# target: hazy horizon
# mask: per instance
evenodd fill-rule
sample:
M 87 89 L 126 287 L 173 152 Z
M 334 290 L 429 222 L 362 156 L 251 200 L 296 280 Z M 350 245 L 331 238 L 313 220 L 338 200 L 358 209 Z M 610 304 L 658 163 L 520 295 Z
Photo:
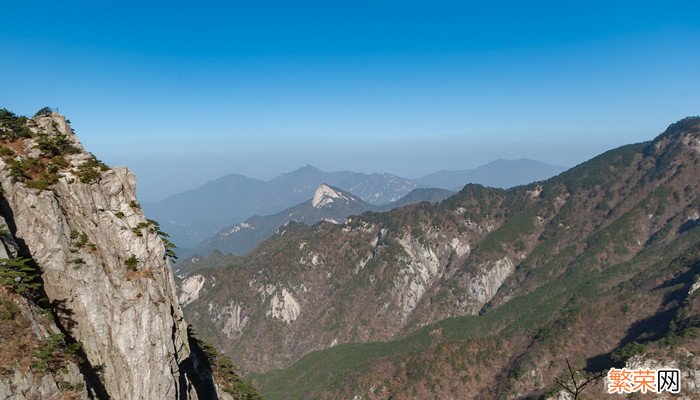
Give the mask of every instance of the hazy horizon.
M 623 145 L 650 140 L 663 131 L 664 125 L 656 132 L 633 141 L 612 140 L 596 143 L 559 143 L 561 149 L 549 142 L 547 152 L 536 150 L 540 143 L 508 143 L 508 147 L 500 144 L 476 146 L 451 147 L 449 151 L 434 149 L 418 149 L 414 153 L 398 152 L 389 155 L 383 149 L 372 157 L 349 157 L 339 160 L 335 154 L 326 154 L 320 157 L 291 155 L 282 160 L 279 155 L 270 156 L 275 162 L 263 167 L 253 162 L 260 155 L 251 155 L 248 165 L 238 157 L 222 154 L 182 154 L 171 156 L 122 155 L 103 157 L 104 161 L 111 165 L 123 165 L 133 170 L 137 176 L 139 196 L 144 202 L 153 203 L 172 195 L 191 189 L 230 174 L 237 174 L 256 179 L 267 181 L 281 174 L 291 172 L 307 165 L 311 165 L 326 172 L 347 171 L 366 173 L 388 173 L 411 179 L 415 179 L 440 170 L 465 170 L 475 168 L 499 159 L 514 160 L 524 158 L 542 162 L 554 166 L 570 168 L 604 152 Z M 454 156 L 446 160 L 449 153 L 465 153 L 464 157 Z M 573 150 L 569 147 L 575 147 L 578 157 L 572 157 Z M 168 165 L 167 172 L 158 166 Z M 415 161 L 406 165 L 405 158 Z
M 30 3 L 5 4 L 0 29 L 1 72 L 0 106 L 29 116 L 43 106 L 56 107 L 69 118 L 85 147 L 110 165 L 127 165 L 137 173 L 142 200 L 150 202 L 232 172 L 264 180 L 307 164 L 329 171 L 386 172 L 412 178 L 443 169 L 466 170 L 499 158 L 528 158 L 555 165 L 572 166 L 616 146 L 652 139 L 671 123 L 700 111 L 700 76 L 698 72 L 700 29 L 696 20 L 700 5 L 691 1 L 666 2 L 506 3 L 493 4 L 396 2 L 311 3 L 304 6 L 283 2 L 241 4 L 212 2 L 155 4 L 124 1 L 102 10 L 92 2 L 44 3 L 38 13 Z
M 310 166 L 325 172 L 331 172 L 346 171 L 369 174 L 378 173 L 387 173 L 414 180 L 435 172 L 445 170 L 456 171 L 467 170 L 482 166 L 491 162 L 504 159 L 510 161 L 517 159 L 513 158 L 508 159 L 500 158 L 476 165 L 463 168 L 445 169 L 447 168 L 438 168 L 422 174 L 413 176 L 403 175 L 385 170 L 357 170 L 349 168 L 322 168 L 317 165 L 308 163 L 267 175 L 259 175 L 239 173 L 235 171 L 225 172 L 207 179 L 195 174 L 191 175 L 191 180 L 185 180 L 177 184 L 178 189 L 173 189 L 162 194 L 160 194 L 162 187 L 154 191 L 158 177 L 146 175 L 146 181 L 149 177 L 155 181 L 142 185 L 143 178 L 139 171 L 147 172 L 151 169 L 141 167 L 136 160 L 132 165 L 123 164 L 135 172 L 138 181 L 137 188 L 139 191 L 139 196 L 145 203 L 154 203 L 176 194 L 181 193 L 188 190 L 195 189 L 203 185 L 229 175 L 240 175 L 267 182 L 285 173 L 290 173 L 305 167 Z M 544 163 L 552 166 L 565 168 L 567 169 L 573 166 L 567 166 Z M 224 165 L 226 160 L 221 160 Z M 168 189 L 173 187 L 168 185 Z M 528 159 L 534 161 L 541 161 L 537 160 Z

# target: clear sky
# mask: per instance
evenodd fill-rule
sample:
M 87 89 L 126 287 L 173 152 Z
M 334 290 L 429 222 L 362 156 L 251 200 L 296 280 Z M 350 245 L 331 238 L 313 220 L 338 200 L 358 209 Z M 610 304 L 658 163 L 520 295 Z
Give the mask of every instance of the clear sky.
M 564 166 L 574 165 L 606 149 L 623 144 L 651 139 L 670 123 L 685 116 L 700 114 L 700 1 L 519 1 L 515 2 L 421 1 L 196 1 L 42 2 L 9 0 L 0 5 L 0 105 L 22 114 L 32 114 L 44 105 L 56 107 L 69 118 L 87 148 L 111 165 L 128 165 L 138 173 L 140 194 L 148 202 L 231 172 L 266 179 L 309 163 L 326 170 L 386 171 L 413 178 L 440 169 L 466 169 L 495 159 L 526 157 Z

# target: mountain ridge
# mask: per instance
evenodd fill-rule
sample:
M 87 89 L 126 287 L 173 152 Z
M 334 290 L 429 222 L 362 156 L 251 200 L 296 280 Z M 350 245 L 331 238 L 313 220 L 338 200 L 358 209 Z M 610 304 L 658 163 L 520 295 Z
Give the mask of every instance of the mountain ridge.
M 347 171 L 325 172 L 312 166 L 308 165 L 291 172 L 285 173 L 266 181 L 233 174 L 210 181 L 199 187 L 174 195 L 155 203 L 147 203 L 143 205 L 145 210 L 162 222 L 163 226 L 172 236 L 172 240 L 180 247 L 186 248 L 191 247 L 215 234 L 221 229 L 256 215 L 271 215 L 309 199 L 318 185 L 326 183 L 348 190 L 366 201 L 381 204 L 398 199 L 416 186 L 408 180 L 391 174 L 364 174 Z M 235 177 L 233 185 L 225 180 L 226 177 Z
M 420 397 L 497 398 L 513 391 L 523 396 L 540 396 L 552 386 L 541 380 L 527 383 L 517 379 L 521 370 L 552 376 L 563 372 L 556 345 L 575 363 L 588 363 L 591 373 L 601 366 L 625 361 L 614 354 L 636 341 L 659 347 L 658 339 L 676 334 L 669 321 L 686 318 L 682 299 L 688 296 L 700 261 L 698 178 L 700 174 L 700 118 L 672 125 L 654 140 L 613 149 L 548 180 L 505 190 L 467 184 L 459 193 L 435 205 L 423 203 L 400 208 L 387 213 L 366 213 L 339 225 L 321 223 L 310 227 L 292 223 L 245 257 L 220 260 L 215 267 L 198 270 L 185 280 L 197 277 L 204 282 L 197 299 L 184 308 L 188 317 L 211 324 L 206 334 L 222 346 L 262 383 L 264 394 L 276 399 L 280 393 L 305 398 L 367 397 Z M 487 358 L 493 367 L 482 371 L 483 383 L 453 375 L 460 369 L 474 374 L 473 360 Z M 640 305 L 631 305 L 627 318 L 614 318 L 612 304 L 644 292 Z M 595 318 L 587 312 L 576 318 L 570 309 L 588 306 L 607 311 Z M 484 356 L 468 346 L 473 340 L 491 349 L 493 355 Z M 587 347 L 576 344 L 584 334 L 596 340 Z M 236 308 L 234 324 L 223 306 Z M 684 340 L 693 352 L 700 352 L 699 344 Z M 212 319 L 204 304 L 222 317 Z M 209 287 L 209 281 L 224 282 L 223 286 Z M 321 311 L 312 304 L 325 304 Z
M 466 176 L 451 178 L 454 185 L 431 185 L 428 178 L 420 182 L 388 173 L 377 173 L 367 174 L 348 171 L 325 172 L 309 164 L 294 171 L 281 174 L 267 181 L 251 178 L 236 174 L 229 174 L 190 190 L 169 196 L 157 202 L 143 204 L 144 209 L 160 221 L 172 236 L 173 243 L 187 250 L 226 227 L 238 223 L 256 215 L 271 215 L 307 200 L 319 184 L 326 183 L 347 191 L 376 206 L 384 206 L 396 201 L 418 187 L 426 188 L 435 187 L 456 191 L 472 180 L 481 182 L 479 168 L 465 172 Z M 540 171 L 534 175 L 518 166 L 509 162 L 500 167 L 490 167 L 489 173 L 509 177 L 506 183 L 519 184 L 528 183 L 544 177 L 547 172 Z M 552 175 L 559 170 L 552 170 Z
M 567 168 L 547 164 L 542 162 L 525 158 L 518 159 L 498 159 L 471 169 L 463 170 L 449 170 L 445 169 L 414 179 L 418 183 L 424 186 L 441 188 L 451 190 L 460 190 L 467 183 L 481 184 L 488 187 L 507 188 L 546 179 L 562 172 Z
M 184 253 L 183 258 L 187 259 L 196 256 L 208 256 L 214 249 L 225 253 L 244 254 L 259 243 L 274 235 L 277 230 L 291 222 L 305 223 L 312 225 L 320 221 L 327 221 L 333 223 L 342 223 L 348 216 L 379 208 L 364 201 L 350 193 L 322 183 L 317 189 L 312 198 L 275 214 L 264 216 L 254 216 L 238 224 L 224 228 L 215 235 L 201 242 L 190 251 Z M 188 268 L 186 264 L 177 266 L 178 271 Z
M 209 255 L 213 250 L 240 255 L 244 255 L 258 244 L 270 237 L 281 227 L 291 222 L 298 222 L 312 225 L 320 221 L 325 221 L 333 223 L 343 223 L 350 215 L 359 215 L 368 211 L 386 211 L 407 205 L 424 201 L 435 202 L 442 200 L 453 193 L 449 190 L 418 188 L 414 189 L 405 196 L 396 201 L 380 207 L 372 205 L 363 201 L 351 193 L 322 183 L 314 194 L 313 198 L 272 215 L 264 216 L 254 216 L 238 224 L 223 228 L 215 235 L 199 243 L 192 249 L 182 253 L 183 259 L 199 258 Z M 331 202 L 322 204 L 324 193 L 330 190 L 342 193 L 344 197 L 352 199 L 353 205 L 347 204 L 340 209 L 326 206 L 335 204 Z M 177 265 L 176 270 L 180 273 L 188 267 L 186 263 Z

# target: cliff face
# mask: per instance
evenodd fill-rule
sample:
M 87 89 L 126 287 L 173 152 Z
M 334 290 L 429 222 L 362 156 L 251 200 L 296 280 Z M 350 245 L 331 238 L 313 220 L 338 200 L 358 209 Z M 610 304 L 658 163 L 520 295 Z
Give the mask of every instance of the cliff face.
M 31 354 L 42 349 L 42 343 L 51 343 L 51 337 L 60 338 L 61 332 L 51 319 L 42 317 L 39 308 L 33 307 L 31 303 L 21 296 L 4 287 L 0 287 L 0 354 L 4 356 L 0 368 L 0 398 L 21 400 L 38 398 L 43 399 L 82 399 L 87 398 L 85 379 L 74 359 L 64 359 L 57 363 L 61 370 L 50 371 L 49 365 L 42 365 L 37 368 L 28 368 L 33 362 Z M 18 244 L 6 230 L 0 237 L 0 259 L 4 260 L 15 259 L 18 255 Z M 0 226 L 7 227 L 6 221 L 0 216 Z
M 93 375 L 88 387 L 97 398 L 130 399 L 185 399 L 203 397 L 216 396 L 212 380 L 193 376 L 192 366 L 200 363 L 192 359 L 186 325 L 176 298 L 174 282 L 157 225 L 146 219 L 136 199 L 134 175 L 126 168 L 107 168 L 84 150 L 64 117 L 55 113 L 47 113 L 26 121 L 23 138 L 5 128 L 4 149 L 0 167 L 0 183 L 3 189 L 2 211 L 10 231 L 17 241 L 19 255 L 32 259 L 40 271 L 46 297 L 52 302 L 57 322 L 66 336 L 82 345 L 86 367 Z M 193 387 L 195 381 L 209 381 L 210 388 Z
M 72 360 L 61 360 L 60 369 L 54 371 L 30 369 L 30 353 L 25 346 L 31 346 L 32 351 L 41 351 L 44 345 L 52 343 L 52 338 L 60 334 L 60 330 L 49 320 L 37 316 L 34 309 L 19 297 L 13 296 L 0 288 L 0 297 L 2 304 L 2 312 L 12 311 L 15 324 L 9 324 L 5 321 L 0 322 L 3 331 L 2 338 L 5 343 L 0 346 L 0 351 L 18 356 L 16 360 L 6 363 L 7 359 L 3 357 L 3 366 L 0 370 L 0 398 L 14 400 L 57 399 L 88 399 L 88 393 L 83 376 L 77 363 Z

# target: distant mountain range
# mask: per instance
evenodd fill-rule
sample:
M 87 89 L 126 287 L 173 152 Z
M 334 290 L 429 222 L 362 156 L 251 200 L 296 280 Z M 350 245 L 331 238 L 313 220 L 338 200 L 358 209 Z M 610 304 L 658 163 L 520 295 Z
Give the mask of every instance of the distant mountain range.
M 162 228 L 170 234 L 173 242 L 182 249 L 191 249 L 199 243 L 216 234 L 224 227 L 240 223 L 256 215 L 271 215 L 309 200 L 318 186 L 324 183 L 351 193 L 363 201 L 379 207 L 395 202 L 417 188 L 439 188 L 457 191 L 468 183 L 479 183 L 487 186 L 508 187 L 544 179 L 560 172 L 564 169 L 535 161 L 523 160 L 499 160 L 471 170 L 459 171 L 441 171 L 413 180 L 386 173 L 367 174 L 348 171 L 326 172 L 309 165 L 292 172 L 282 174 L 268 181 L 251 178 L 236 174 L 230 174 L 209 182 L 197 188 L 173 195 L 154 203 L 143 204 L 145 211 L 161 224 Z
M 272 215 L 264 216 L 254 216 L 240 223 L 224 228 L 215 235 L 202 241 L 191 250 L 181 254 L 185 259 L 196 255 L 206 256 L 217 250 L 223 253 L 231 253 L 239 255 L 245 254 L 261 242 L 275 234 L 279 228 L 291 222 L 301 222 L 311 225 L 321 221 L 325 221 L 336 224 L 343 223 L 350 215 L 359 215 L 367 211 L 386 211 L 399 207 L 424 201 L 436 202 L 451 196 L 454 192 L 443 189 L 427 189 L 423 188 L 415 189 L 397 201 L 381 206 L 376 206 L 365 201 L 353 194 L 322 183 L 316 190 L 312 198 L 306 201 Z
M 442 188 L 457 191 L 462 189 L 468 183 L 474 183 L 489 187 L 502 188 L 507 188 L 547 179 L 564 171 L 564 167 L 549 165 L 536 160 L 524 159 L 511 160 L 499 159 L 473 169 L 457 171 L 442 170 L 414 180 L 420 187 L 431 187 Z

